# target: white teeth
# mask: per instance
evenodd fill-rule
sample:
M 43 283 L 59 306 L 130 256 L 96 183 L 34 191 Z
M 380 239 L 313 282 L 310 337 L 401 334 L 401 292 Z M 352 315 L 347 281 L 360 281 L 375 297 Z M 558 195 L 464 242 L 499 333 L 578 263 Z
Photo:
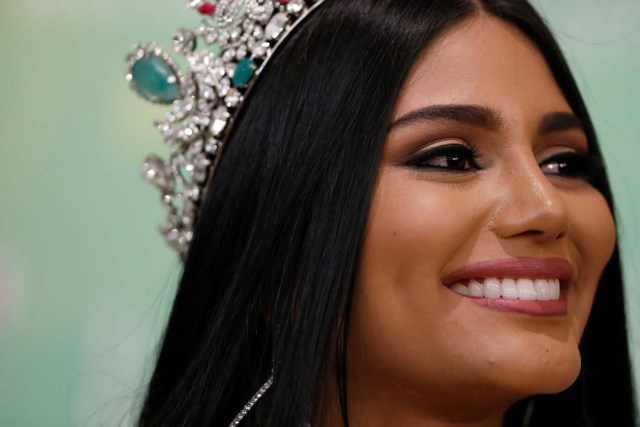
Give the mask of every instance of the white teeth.
M 523 278 L 515 280 L 511 278 L 498 279 L 496 278 L 488 278 L 480 280 L 471 279 L 466 286 L 463 282 L 458 282 L 448 287 L 453 291 L 459 294 L 491 299 L 496 299 L 501 297 L 505 299 L 538 300 L 538 301 L 559 300 L 560 296 L 560 283 L 559 279 L 531 279 Z
M 455 283 L 449 288 L 452 290 L 457 293 L 465 295 L 469 294 L 467 286 L 461 283 Z
M 554 300 L 558 300 L 560 297 L 560 283 L 559 279 L 554 279 L 549 281 L 549 283 L 552 283 L 550 287 L 551 289 L 551 299 Z
M 498 299 L 501 295 L 501 285 L 500 281 L 496 278 L 487 278 L 484 282 L 484 297 L 491 299 Z
M 483 284 L 474 279 L 472 279 L 469 283 L 468 285 L 469 295 L 476 297 L 483 297 L 484 295 L 484 288 Z
M 551 286 L 548 280 L 540 279 L 534 281 L 534 286 L 537 292 L 537 299 L 542 301 L 551 300 Z
M 515 280 L 511 279 L 502 279 L 502 297 L 509 299 L 518 299 L 518 289 Z
M 537 293 L 535 288 L 531 279 L 518 279 L 516 283 L 518 290 L 518 298 L 522 300 L 537 300 Z

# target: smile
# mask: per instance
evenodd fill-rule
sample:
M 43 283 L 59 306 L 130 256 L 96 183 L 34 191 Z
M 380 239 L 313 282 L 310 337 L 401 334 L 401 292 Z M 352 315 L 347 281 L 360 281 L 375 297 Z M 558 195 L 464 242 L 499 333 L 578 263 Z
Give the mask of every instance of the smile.
M 442 283 L 450 290 L 477 304 L 500 311 L 508 311 L 540 316 L 553 315 L 565 315 L 567 310 L 567 290 L 573 274 L 573 266 L 568 260 L 560 258 L 510 258 L 506 259 L 486 261 L 467 265 L 443 278 Z
M 466 284 L 459 282 L 453 284 L 448 288 L 459 294 L 480 298 L 497 299 L 497 298 L 545 301 L 556 300 L 560 299 L 560 279 L 534 279 L 522 278 L 518 279 L 506 278 L 502 279 L 494 278 L 479 279 L 481 280 L 472 279 Z

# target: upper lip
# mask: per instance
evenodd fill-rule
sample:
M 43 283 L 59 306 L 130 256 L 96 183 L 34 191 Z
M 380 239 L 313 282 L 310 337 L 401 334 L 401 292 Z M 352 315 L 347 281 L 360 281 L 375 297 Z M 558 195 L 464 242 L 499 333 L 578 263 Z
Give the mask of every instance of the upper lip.
M 449 286 L 455 283 L 466 279 L 495 277 L 498 278 L 511 278 L 515 279 L 519 278 L 540 279 L 559 279 L 562 287 L 566 287 L 572 278 L 574 269 L 572 263 L 564 258 L 549 258 L 517 257 L 513 258 L 483 261 L 466 265 L 443 278 L 442 282 L 445 286 Z

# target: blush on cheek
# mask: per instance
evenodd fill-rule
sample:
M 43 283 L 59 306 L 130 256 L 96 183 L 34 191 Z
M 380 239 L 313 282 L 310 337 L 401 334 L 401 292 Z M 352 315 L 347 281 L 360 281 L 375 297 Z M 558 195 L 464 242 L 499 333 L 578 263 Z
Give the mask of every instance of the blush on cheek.
M 616 228 L 613 216 L 602 194 L 594 189 L 589 194 L 581 196 L 574 201 L 573 208 L 574 214 L 571 215 L 572 222 L 570 231 L 572 239 L 575 243 L 584 261 L 584 267 L 593 266 L 603 270 L 613 253 L 616 243 Z
M 483 225 L 483 212 L 488 209 L 486 197 L 476 196 L 477 200 L 468 192 L 437 183 L 432 183 L 406 178 L 406 173 L 384 170 L 375 194 L 364 248 L 365 254 L 371 261 L 364 260 L 362 264 L 375 267 L 376 271 L 393 271 L 393 277 L 397 279 L 418 274 L 424 277 L 437 277 L 441 267 L 459 251 L 471 250 L 469 246 L 476 240 L 474 236 L 481 232 Z M 461 209 L 461 205 L 474 208 Z
M 616 228 L 613 216 L 602 194 L 594 189 L 571 200 L 572 204 L 572 220 L 570 230 L 570 239 L 575 245 L 575 249 L 578 253 L 576 258 L 580 260 L 580 276 L 576 285 L 572 310 L 575 314 L 577 323 L 576 330 L 579 339 L 581 337 L 593 304 L 600 278 L 615 249 L 616 243 Z

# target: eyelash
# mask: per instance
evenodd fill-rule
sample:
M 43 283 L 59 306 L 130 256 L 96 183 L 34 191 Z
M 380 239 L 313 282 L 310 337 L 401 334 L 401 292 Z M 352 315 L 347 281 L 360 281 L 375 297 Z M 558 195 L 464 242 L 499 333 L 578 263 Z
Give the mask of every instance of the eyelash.
M 445 144 L 420 153 L 406 163 L 407 166 L 418 169 L 428 169 L 446 172 L 456 173 L 463 173 L 482 169 L 476 164 L 480 156 L 473 148 L 460 144 Z M 435 159 L 445 159 L 446 166 L 438 165 L 426 165 L 427 161 Z M 469 164 L 469 168 L 459 168 L 451 167 L 450 162 L 458 162 L 463 160 L 465 166 Z
M 547 173 L 550 175 L 579 179 L 591 182 L 601 174 L 602 168 L 602 164 L 600 158 L 595 156 L 591 156 L 575 152 L 563 152 L 551 156 L 541 163 L 540 167 L 546 172 L 544 168 L 550 169 L 552 165 L 556 165 L 556 168 L 560 171 L 557 173 Z
M 483 169 L 476 163 L 481 157 L 474 148 L 460 144 L 446 144 L 420 153 L 405 164 L 410 167 L 422 170 L 431 170 L 452 173 L 466 173 Z M 562 152 L 551 156 L 543 161 L 540 166 L 547 175 L 579 179 L 583 179 L 590 182 L 597 177 L 602 168 L 600 159 L 594 156 L 590 156 L 575 152 Z M 439 165 L 435 164 L 438 160 L 446 165 Z M 557 171 L 551 172 L 552 166 Z M 433 164 L 427 164 L 430 160 Z

